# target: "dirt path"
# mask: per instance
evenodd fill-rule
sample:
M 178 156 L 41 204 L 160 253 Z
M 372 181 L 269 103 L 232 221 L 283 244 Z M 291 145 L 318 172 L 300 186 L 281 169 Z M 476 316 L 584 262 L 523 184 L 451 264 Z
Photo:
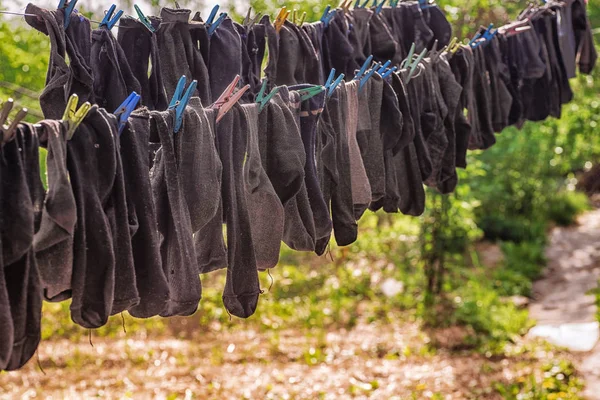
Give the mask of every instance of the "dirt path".
M 545 337 L 551 342 L 582 353 L 579 368 L 586 382 L 586 395 L 591 399 L 600 399 L 600 345 L 598 345 L 599 330 L 596 316 L 597 310 L 595 295 L 590 291 L 598 286 L 600 275 L 600 208 L 580 216 L 578 226 L 565 228 L 556 227 L 551 233 L 546 252 L 548 263 L 541 279 L 534 283 L 533 290 L 535 301 L 530 304 L 530 316 L 539 324 L 529 332 L 533 335 Z

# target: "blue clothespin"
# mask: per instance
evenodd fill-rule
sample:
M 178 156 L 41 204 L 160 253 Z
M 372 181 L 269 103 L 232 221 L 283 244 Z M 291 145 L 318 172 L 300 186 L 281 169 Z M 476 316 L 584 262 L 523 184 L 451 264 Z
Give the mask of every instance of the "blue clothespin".
M 381 74 L 381 72 L 382 72 L 388 68 L 391 63 L 391 60 L 388 60 L 376 71 Z
M 419 0 L 418 2 L 420 7 L 422 10 L 436 6 L 435 2 L 430 2 L 427 0 Z
M 119 121 L 118 132 L 120 136 L 126 125 L 128 119 L 130 115 L 136 107 L 141 97 L 134 90 L 127 98 L 115 111 L 113 114 L 118 118 Z
M 381 75 L 384 80 L 399 68 L 397 66 L 393 66 L 395 67 L 390 68 L 385 72 L 382 74 Z
M 324 86 L 327 90 L 327 96 L 329 97 L 334 93 L 335 89 L 343 79 L 345 75 L 344 74 L 340 74 L 338 78 L 334 80 L 335 74 L 335 69 L 332 69 L 326 82 Z
M 360 80 L 359 87 L 359 91 L 361 91 L 363 87 L 371 76 L 380 68 L 381 64 L 381 63 L 378 62 L 367 72 L 365 74 Z
M 134 8 L 138 16 L 138 18 L 143 25 L 149 30 L 154 33 L 155 29 L 152 25 L 148 18 L 146 17 L 138 6 L 134 4 Z
M 100 27 L 106 26 L 108 30 L 109 30 L 113 29 L 112 28 L 120 18 L 122 16 L 123 12 L 124 11 L 120 10 L 113 16 L 113 14 L 116 8 L 116 4 L 113 4 L 106 13 L 99 26 Z
M 279 88 L 278 86 L 274 87 L 269 94 L 265 96 L 265 93 L 267 85 L 267 79 L 264 79 L 262 83 L 261 89 L 256 97 L 255 102 L 259 104 L 259 112 L 263 110 L 263 109 L 269 102 L 274 95 L 278 92 Z
M 214 6 L 206 21 L 207 24 L 212 25 L 217 13 L 219 9 L 219 5 L 218 4 Z
M 375 4 L 376 4 L 375 13 L 378 14 L 380 13 L 386 1 L 387 0 L 383 0 L 378 4 L 377 5 L 377 0 L 374 0 Z
M 223 21 L 227 16 L 227 13 L 221 13 L 218 18 L 214 23 L 211 23 L 208 29 L 208 32 L 209 36 L 213 36 L 212 35 Z
M 327 5 L 322 15 L 320 21 L 325 25 L 323 26 L 328 27 L 329 24 L 336 12 L 336 10 L 331 10 L 331 6 Z
M 365 72 L 368 67 L 371 63 L 373 59 L 373 55 L 370 55 L 363 64 L 361 68 L 356 74 L 354 78 L 356 80 L 361 78 Z
M 63 9 L 65 10 L 64 25 L 64 29 L 67 29 L 69 25 L 70 21 L 71 14 L 73 11 L 78 0 L 73 0 L 67 4 L 67 0 L 60 0 L 58 7 L 58 9 Z
M 172 99 L 169 105 L 169 109 L 174 109 L 176 114 L 174 129 L 175 134 L 180 130 L 183 120 L 183 115 L 186 107 L 190 99 L 195 92 L 197 84 L 197 80 L 193 80 L 190 84 L 187 90 L 184 95 L 184 90 L 186 82 L 186 78 L 184 74 L 179 81 Z

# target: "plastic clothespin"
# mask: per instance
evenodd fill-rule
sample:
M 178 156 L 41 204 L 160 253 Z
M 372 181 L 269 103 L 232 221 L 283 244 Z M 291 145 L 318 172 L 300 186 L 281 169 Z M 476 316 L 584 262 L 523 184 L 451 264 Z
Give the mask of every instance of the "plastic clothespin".
M 352 0 L 342 0 L 342 1 L 339 6 L 339 8 L 346 12 L 348 12 L 350 7 L 352 3 Z
M 372 75 L 380 68 L 381 64 L 381 63 L 377 62 L 371 69 L 365 73 L 363 77 L 361 77 L 359 84 L 359 93 Z
M 437 6 L 436 5 L 434 1 L 424 0 L 418 0 L 419 5 L 422 10 L 425 9 L 433 7 Z
M 381 74 L 381 72 L 385 71 L 389 66 L 391 64 L 391 60 L 388 60 L 376 71 Z
M 263 110 L 264 108 L 269 102 L 274 95 L 278 92 L 279 88 L 277 86 L 273 88 L 269 94 L 265 96 L 265 93 L 267 85 L 267 79 L 264 79 L 262 83 L 261 89 L 256 97 L 255 102 L 259 104 L 259 112 Z
M 15 130 L 18 125 L 26 116 L 28 112 L 27 108 L 23 108 L 17 112 L 16 116 L 13 119 L 10 124 L 6 125 L 5 124 L 9 114 L 12 109 L 14 104 L 14 100 L 10 97 L 4 104 L 0 112 L 0 132 L 3 134 L 0 138 L 3 142 L 7 142 L 11 140 Z
M 216 21 L 213 22 L 215 23 L 211 23 L 208 29 L 208 35 L 211 36 L 213 36 L 212 35 L 227 16 L 227 13 L 221 13 Z
M 390 68 L 385 72 L 382 74 L 381 75 L 382 78 L 385 79 L 397 70 L 398 68 L 399 67 L 395 66 L 391 68 Z
M 287 11 L 285 5 L 280 11 L 275 20 L 273 24 L 276 30 L 276 32 L 279 32 L 283 26 L 286 20 L 290 13 L 290 11 Z
M 418 57 L 414 60 L 410 66 L 410 67 L 407 78 L 405 83 L 408 83 L 412 78 L 416 69 L 426 55 L 427 53 L 427 49 L 424 49 Z
M 321 93 L 326 90 L 324 86 L 320 86 L 316 85 L 314 86 L 297 90 L 298 94 L 300 95 L 300 99 L 301 101 L 305 101 Z
M 400 63 L 401 68 L 406 68 L 412 63 L 412 59 L 415 51 L 416 49 L 416 44 L 413 42 L 409 50 L 409 52 L 406 58 Z
M 330 97 L 334 93 L 335 89 L 343 79 L 345 75 L 342 72 L 338 78 L 334 80 L 335 74 L 335 69 L 332 69 L 326 82 L 324 86 L 327 91 L 327 96 Z
M 216 118 L 216 122 L 219 122 L 224 116 L 242 96 L 250 87 L 250 85 L 245 86 L 236 92 L 234 93 L 236 87 L 238 82 L 241 76 L 237 75 L 234 79 L 211 107 L 211 108 L 218 109 L 218 113 Z
M 220 8 L 218 4 L 212 8 L 212 9 L 210 14 L 206 21 L 207 24 L 212 25 L 219 9 Z
M 331 6 L 327 5 L 320 19 L 320 21 L 325 25 L 323 26 L 328 27 L 329 24 L 335 14 L 336 10 L 331 10 Z
M 257 23 L 262 15 L 263 14 L 259 12 L 253 17 L 255 18 L 251 18 L 251 13 L 252 9 L 253 8 L 249 7 L 247 14 L 243 22 L 243 26 L 244 26 L 249 29 L 250 28 Z
M 109 30 L 111 30 L 121 17 L 124 11 L 120 10 L 113 16 L 113 14 L 116 8 L 116 4 L 113 4 L 106 13 L 99 25 L 99 27 L 103 27 L 104 26 Z
M 363 64 L 361 68 L 356 74 L 354 78 L 356 80 L 361 78 L 371 63 L 373 59 L 373 55 L 370 55 Z
M 193 80 L 188 87 L 184 94 L 184 90 L 186 83 L 186 78 L 184 74 L 179 80 L 174 94 L 168 108 L 175 110 L 175 116 L 174 133 L 178 133 L 182 125 L 184 112 L 189 100 L 195 92 L 197 84 L 197 80 Z
M 149 31 L 153 33 L 156 31 L 149 20 L 144 14 L 139 7 L 135 4 L 134 3 L 134 8 L 137 14 L 140 21 Z
M 292 22 L 296 25 L 300 27 L 301 27 L 304 22 L 306 18 L 307 13 L 305 12 L 303 12 L 303 13 L 299 20 L 297 20 L 297 14 L 298 10 L 294 9 L 292 15 Z
M 382 1 L 378 4 L 377 5 L 377 0 L 374 0 L 376 6 L 375 11 L 376 14 L 380 14 L 386 1 L 387 0 L 380 0 Z
M 118 117 L 119 123 L 118 132 L 120 136 L 126 125 L 128 119 L 130 115 L 136 107 L 141 97 L 134 90 L 127 98 L 115 111 L 113 114 Z
M 328 27 L 335 14 L 336 10 L 331 10 L 331 6 L 329 5 L 328 4 L 326 8 L 325 6 L 325 11 L 323 11 L 323 15 L 321 15 L 321 22 L 326 26 L 324 27 Z
M 72 94 L 69 99 L 65 110 L 62 118 L 63 122 L 67 123 L 68 127 L 67 134 L 67 138 L 70 140 L 73 136 L 77 128 L 81 123 L 90 110 L 91 106 L 90 102 L 86 102 L 77 108 L 79 100 L 78 95 Z
M 65 16 L 64 19 L 64 29 L 68 28 L 70 22 L 71 14 L 73 11 L 76 5 L 78 0 L 73 0 L 68 3 L 67 4 L 67 0 L 60 0 L 59 4 L 57 8 L 58 9 L 64 9 Z
M 400 0 L 390 0 L 390 5 L 392 8 L 396 8 L 399 1 Z

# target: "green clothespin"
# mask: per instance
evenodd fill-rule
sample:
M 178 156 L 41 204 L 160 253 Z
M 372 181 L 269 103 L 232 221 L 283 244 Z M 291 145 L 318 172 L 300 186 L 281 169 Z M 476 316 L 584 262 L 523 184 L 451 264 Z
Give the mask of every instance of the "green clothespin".
M 77 94 L 72 94 L 69 99 L 64 113 L 62 119 L 68 125 L 67 138 L 70 140 L 78 127 L 86 116 L 91 108 L 91 105 L 88 101 L 81 105 L 81 107 L 77 108 L 79 99 Z
M 138 6 L 134 4 L 134 8 L 137 14 L 140 21 L 149 31 L 153 33 L 156 31 L 149 20 L 144 14 Z
M 307 100 L 317 95 L 326 90 L 324 86 L 313 86 L 311 87 L 297 90 L 297 91 L 300 96 L 300 100 L 303 101 Z

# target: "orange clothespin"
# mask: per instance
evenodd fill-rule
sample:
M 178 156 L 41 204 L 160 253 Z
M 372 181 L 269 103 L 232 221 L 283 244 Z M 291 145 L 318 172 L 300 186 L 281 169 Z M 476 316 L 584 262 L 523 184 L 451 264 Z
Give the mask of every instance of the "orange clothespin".
M 287 11 L 285 5 L 280 11 L 275 20 L 273 24 L 276 30 L 276 32 L 279 32 L 283 26 L 286 20 L 290 13 L 290 11 Z

